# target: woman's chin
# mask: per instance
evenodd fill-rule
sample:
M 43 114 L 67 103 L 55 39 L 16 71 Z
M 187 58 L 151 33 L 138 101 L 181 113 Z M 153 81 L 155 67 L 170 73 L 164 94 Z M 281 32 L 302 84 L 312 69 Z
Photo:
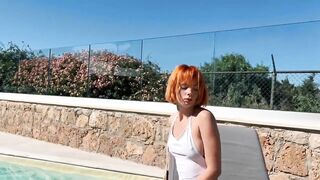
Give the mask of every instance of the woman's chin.
M 191 108 L 195 105 L 192 103 L 183 103 L 183 105 L 182 106 L 186 108 Z

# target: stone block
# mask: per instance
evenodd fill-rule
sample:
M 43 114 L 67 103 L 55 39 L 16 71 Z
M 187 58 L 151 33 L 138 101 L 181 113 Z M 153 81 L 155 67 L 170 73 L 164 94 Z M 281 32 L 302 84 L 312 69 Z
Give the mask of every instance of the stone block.
M 142 157 L 142 163 L 145 164 L 150 165 L 154 164 L 155 160 L 157 156 L 156 150 L 155 150 L 153 146 L 147 146 L 147 147 Z
M 88 132 L 84 137 L 82 140 L 81 149 L 85 149 L 84 150 L 96 152 L 98 150 L 99 146 L 98 141 L 99 135 L 100 135 L 98 131 L 90 130 L 92 131 L 88 131 Z
M 138 120 L 133 125 L 133 127 L 132 134 L 138 142 L 142 142 L 145 144 L 151 144 L 154 142 L 155 138 L 155 129 L 153 125 L 149 121 L 142 119 L 141 121 L 140 119 Z
M 131 135 L 132 124 L 130 119 L 124 118 L 126 119 L 121 119 L 113 117 L 108 116 L 108 119 L 107 124 L 108 130 L 107 130 L 109 134 L 118 135 L 126 137 L 130 137 Z
M 270 131 L 263 131 L 258 134 L 260 143 L 262 148 L 263 154 L 265 158 L 266 167 L 268 171 L 272 171 L 272 170 L 274 166 L 275 156 L 279 149 L 280 144 L 281 146 L 282 140 L 278 133 Z
M 89 109 L 79 108 L 75 108 L 74 111 L 75 111 L 77 115 L 79 115 L 83 114 L 87 116 L 90 116 L 93 110 Z
M 309 138 L 310 148 L 313 149 L 320 149 L 320 134 L 311 134 Z
M 319 180 L 320 180 L 320 152 L 314 151 L 312 151 L 312 158 L 310 172 L 310 179 Z
M 38 114 L 39 113 L 46 114 L 49 108 L 49 106 L 43 105 L 36 105 L 35 110 Z
M 89 117 L 83 114 L 82 114 L 78 116 L 76 122 L 76 127 L 83 128 L 88 126 L 89 122 Z
M 309 134 L 304 132 L 294 131 L 285 131 L 284 134 L 284 140 L 287 141 L 293 142 L 295 143 L 304 145 L 308 144 L 309 140 Z
M 100 135 L 98 141 L 99 146 L 98 153 L 102 153 L 105 154 L 110 155 L 112 154 L 112 150 L 113 146 L 110 142 L 110 137 L 105 133 L 104 133 Z
M 72 125 L 76 124 L 76 114 L 74 110 L 69 108 L 63 108 L 61 111 L 61 116 L 60 121 L 63 123 Z
M 283 173 L 279 173 L 277 174 L 273 174 L 269 176 L 270 180 L 290 180 L 290 175 L 288 174 Z
M 151 145 L 147 146 L 147 147 L 144 153 L 143 154 L 142 159 L 142 163 L 144 164 L 161 167 L 162 168 L 164 168 L 166 164 L 166 146 L 164 145 L 158 144 L 156 145 Z
M 126 143 L 126 147 L 125 148 L 129 156 L 134 155 L 142 155 L 143 153 L 143 146 L 137 144 L 129 141 Z
M 43 122 L 49 124 L 52 122 L 57 121 L 61 120 L 60 119 L 61 113 L 60 109 L 59 111 L 56 107 L 50 107 L 47 112 L 46 117 L 45 117 Z
M 107 123 L 108 119 L 107 114 L 102 111 L 98 110 L 93 110 L 91 114 L 89 120 L 89 126 L 95 128 L 99 128 L 103 130 L 107 130 Z
M 308 175 L 307 156 L 307 150 L 304 146 L 292 143 L 285 143 L 281 149 L 280 150 L 279 154 L 276 158 L 275 169 L 282 172 L 290 173 L 294 175 L 302 176 L 303 177 Z

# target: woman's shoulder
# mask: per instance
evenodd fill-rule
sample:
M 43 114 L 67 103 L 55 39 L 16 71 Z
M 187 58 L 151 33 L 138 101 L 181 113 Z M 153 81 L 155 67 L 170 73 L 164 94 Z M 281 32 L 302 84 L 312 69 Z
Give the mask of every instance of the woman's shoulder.
M 215 119 L 216 120 L 212 112 L 209 110 L 201 107 L 198 111 L 197 116 L 196 114 L 196 119 L 198 119 L 198 121 L 196 121 L 200 124 L 198 125 L 203 124 L 205 124 L 206 125 L 214 123 Z
M 179 112 L 175 112 L 171 114 L 170 114 L 169 118 L 172 119 L 170 118 L 174 118 L 178 116 Z
M 177 117 L 178 116 L 178 112 L 174 112 L 176 113 L 172 113 L 169 117 L 169 123 L 172 124 Z
M 209 110 L 201 107 L 201 109 L 200 107 L 196 116 L 202 118 L 211 118 L 209 119 L 213 118 L 214 118 L 214 117 L 213 113 Z
M 210 110 L 203 108 L 199 112 L 196 118 L 197 118 L 197 124 L 201 131 L 201 128 L 203 132 L 210 131 L 214 130 L 216 126 L 216 120 L 213 114 Z

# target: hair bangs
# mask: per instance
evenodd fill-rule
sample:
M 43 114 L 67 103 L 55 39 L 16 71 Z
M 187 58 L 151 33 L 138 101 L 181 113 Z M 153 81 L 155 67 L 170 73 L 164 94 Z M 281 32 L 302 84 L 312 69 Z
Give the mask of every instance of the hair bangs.
M 177 78 L 178 84 L 177 84 L 178 86 L 183 85 L 187 85 L 191 87 L 196 86 L 194 85 L 198 86 L 199 84 L 199 73 L 196 69 L 191 66 L 180 73 L 179 73 Z
M 208 101 L 208 94 L 206 86 L 204 80 L 203 76 L 199 70 L 194 66 L 190 66 L 183 64 L 177 67 L 172 73 L 169 78 L 166 91 L 166 100 L 175 104 L 176 104 L 179 97 L 177 94 L 180 91 L 181 85 L 186 85 L 190 87 L 197 87 L 199 91 L 199 93 L 196 104 L 197 105 L 201 106 L 202 105 L 206 105 Z

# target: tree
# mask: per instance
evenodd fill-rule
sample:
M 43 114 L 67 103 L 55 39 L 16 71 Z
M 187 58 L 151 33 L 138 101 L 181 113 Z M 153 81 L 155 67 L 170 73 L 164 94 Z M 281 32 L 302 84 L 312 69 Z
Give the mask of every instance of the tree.
M 200 68 L 202 72 L 204 72 L 206 80 L 208 84 L 210 98 L 209 103 L 213 105 L 223 105 L 241 107 L 250 107 L 251 103 L 255 102 L 255 107 L 266 107 L 270 96 L 270 92 L 265 92 L 261 90 L 268 88 L 269 90 L 271 85 L 271 81 L 268 75 L 268 67 L 261 65 L 257 65 L 256 67 L 252 67 L 245 57 L 239 54 L 226 54 L 226 55 L 216 58 L 210 63 L 206 63 Z M 260 95 L 253 99 L 252 98 L 252 94 Z M 260 73 L 255 73 L 254 71 L 259 71 Z M 263 71 L 264 73 L 260 72 Z
M 315 83 L 314 79 L 315 75 L 316 74 L 313 74 L 308 77 L 308 78 L 304 80 L 302 85 L 301 86 L 297 88 L 297 94 L 293 97 L 294 99 L 295 111 L 308 112 L 320 112 L 320 94 L 319 85 Z
M 285 111 L 293 110 L 295 109 L 294 100 L 293 98 L 297 91 L 295 86 L 289 82 L 289 80 L 287 76 L 285 79 L 280 81 L 280 82 L 276 81 L 275 95 L 274 108 L 280 110 L 287 110 Z
M 15 91 L 12 83 L 14 75 L 18 70 L 20 60 L 33 58 L 33 54 L 29 47 L 22 49 L 18 47 L 19 46 L 11 42 L 8 43 L 8 48 L 4 48 L 0 47 L 0 91 Z

